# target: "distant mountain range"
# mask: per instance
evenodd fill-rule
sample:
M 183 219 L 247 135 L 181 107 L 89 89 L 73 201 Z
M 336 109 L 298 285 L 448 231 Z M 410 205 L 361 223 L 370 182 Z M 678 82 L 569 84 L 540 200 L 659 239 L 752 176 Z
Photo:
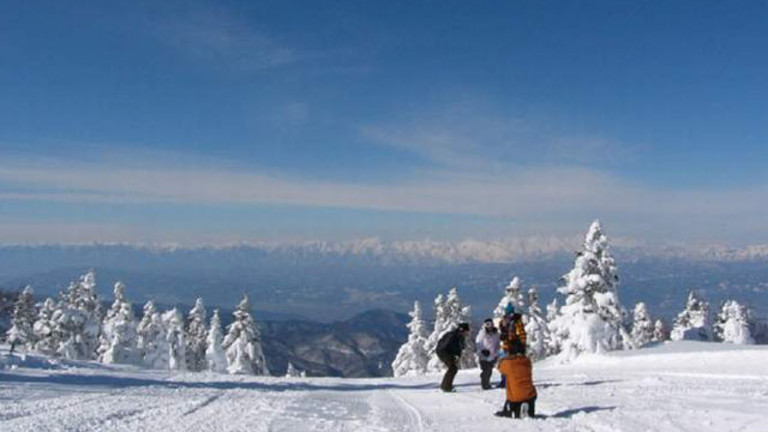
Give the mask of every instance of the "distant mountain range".
M 90 264 L 94 265 L 118 261 L 123 265 L 140 267 L 179 264 L 203 264 L 209 266 L 222 264 L 283 263 L 297 261 L 320 263 L 352 260 L 361 263 L 388 265 L 426 265 L 484 263 L 509 263 L 546 259 L 554 254 L 571 253 L 580 247 L 582 239 L 578 237 L 529 237 L 494 241 L 467 240 L 456 242 L 434 241 L 430 240 L 385 242 L 377 238 L 370 238 L 344 242 L 325 242 L 321 241 L 276 243 L 270 242 L 213 246 L 185 247 L 174 245 L 111 244 L 103 243 L 81 244 L 0 245 L 0 258 L 10 259 L 24 268 L 42 258 L 54 259 L 67 265 Z M 768 260 L 768 245 L 754 245 L 738 248 L 718 245 L 703 247 L 693 247 L 682 245 L 648 245 L 625 239 L 613 239 L 612 244 L 616 255 L 633 255 L 638 257 L 681 258 L 693 260 L 716 260 L 741 261 Z
M 249 293 L 258 319 L 283 320 L 307 317 L 311 320 L 330 322 L 347 319 L 363 311 L 382 307 L 401 312 L 409 310 L 415 300 L 422 301 L 427 315 L 436 294 L 457 286 L 463 299 L 472 306 L 476 317 L 485 316 L 497 304 L 505 285 L 515 276 L 521 276 L 525 287 L 536 286 L 544 303 L 553 299 L 559 278 L 573 266 L 573 252 L 579 248 L 581 239 L 545 237 L 488 242 L 470 240 L 456 243 L 431 241 L 384 242 L 378 239 L 345 242 L 269 243 L 215 247 L 146 246 L 119 244 L 0 246 L 0 288 L 15 290 L 31 283 L 40 296 L 54 296 L 71 281 L 92 267 L 97 271 L 98 289 L 102 298 L 111 299 L 112 285 L 117 279 L 126 282 L 128 297 L 137 304 L 151 299 L 164 304 L 191 304 L 198 295 L 208 304 L 231 309 L 243 293 Z M 682 308 L 687 290 L 696 288 L 709 298 L 715 309 L 723 298 L 732 297 L 748 303 L 761 315 L 768 315 L 768 246 L 753 246 L 739 249 L 720 247 L 697 249 L 669 246 L 650 248 L 627 240 L 611 240 L 621 276 L 621 299 L 629 309 L 637 301 L 646 301 L 653 313 L 669 319 Z

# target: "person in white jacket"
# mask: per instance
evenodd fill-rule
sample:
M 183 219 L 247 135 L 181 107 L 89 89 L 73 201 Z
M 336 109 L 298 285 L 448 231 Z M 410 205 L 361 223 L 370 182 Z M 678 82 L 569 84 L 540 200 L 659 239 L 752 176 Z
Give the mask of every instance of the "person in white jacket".
M 476 338 L 476 348 L 481 368 L 481 386 L 484 390 L 491 389 L 490 379 L 497 359 L 500 341 L 500 335 L 498 329 L 494 326 L 492 318 L 485 319 L 485 321 Z

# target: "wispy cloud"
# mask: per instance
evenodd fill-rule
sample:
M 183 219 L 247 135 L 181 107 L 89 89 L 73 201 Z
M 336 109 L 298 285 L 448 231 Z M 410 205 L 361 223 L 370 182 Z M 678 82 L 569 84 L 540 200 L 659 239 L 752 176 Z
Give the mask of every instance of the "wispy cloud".
M 188 12 L 161 20 L 155 21 L 154 28 L 158 38 L 183 54 L 218 67 L 227 67 L 248 72 L 263 70 L 294 63 L 301 58 L 295 49 L 285 45 L 234 17 L 222 10 L 205 10 L 203 11 Z
M 19 201 L 126 204 L 161 203 L 216 206 L 247 205 L 279 205 L 451 215 L 468 215 L 504 219 L 520 228 L 515 234 L 539 233 L 563 235 L 573 232 L 573 220 L 586 221 L 599 216 L 622 228 L 624 236 L 655 238 L 732 240 L 741 243 L 764 243 L 768 227 L 763 215 L 768 214 L 768 185 L 758 184 L 716 188 L 652 185 L 623 178 L 619 170 L 602 170 L 601 165 L 626 151 L 626 146 L 608 139 L 562 134 L 512 116 L 491 115 L 484 105 L 468 102 L 425 114 L 404 113 L 400 121 L 361 126 L 360 131 L 370 143 L 420 155 L 427 162 L 415 173 L 384 181 L 319 181 L 268 168 L 257 169 L 231 160 L 216 160 L 203 155 L 121 147 L 112 145 L 62 152 L 43 158 L 17 151 L 0 153 L 0 202 L 7 206 Z M 298 100 L 276 110 L 274 120 L 295 128 L 310 116 L 309 106 Z
M 600 164 L 611 163 L 627 154 L 629 145 L 608 138 L 558 130 L 543 121 L 504 113 L 472 98 L 466 98 L 439 108 L 405 113 L 401 118 L 382 123 L 361 125 L 359 129 L 363 137 L 377 144 L 413 153 L 440 167 L 473 171 L 505 171 L 522 166 L 580 166 L 593 167 Z
M 433 172 L 417 181 L 387 184 L 376 183 L 320 182 L 225 167 L 176 166 L 164 169 L 158 164 L 141 169 L 141 162 L 105 165 L 67 160 L 38 162 L 3 160 L 0 164 L 0 198 L 7 201 L 30 200 L 61 202 L 133 203 L 226 204 L 271 204 L 447 214 L 463 214 L 505 218 L 529 224 L 540 232 L 557 229 L 565 218 L 607 217 L 636 230 L 667 232 L 674 228 L 695 228 L 699 234 L 714 233 L 719 228 L 733 232 L 743 226 L 757 233 L 766 226 L 758 220 L 768 211 L 768 205 L 762 199 L 768 190 L 764 185 L 734 189 L 657 189 L 628 182 L 614 176 L 584 168 L 522 168 L 501 174 Z

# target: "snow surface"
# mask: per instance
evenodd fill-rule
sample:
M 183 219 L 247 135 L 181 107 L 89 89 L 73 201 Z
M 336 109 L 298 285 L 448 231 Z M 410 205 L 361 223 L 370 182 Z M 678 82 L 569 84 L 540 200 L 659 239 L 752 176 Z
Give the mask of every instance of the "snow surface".
M 662 344 L 631 352 L 618 352 L 603 356 L 585 355 L 568 364 L 559 364 L 553 359 L 534 364 L 534 378 L 539 394 L 537 419 L 512 420 L 491 415 L 503 405 L 503 390 L 480 391 L 478 370 L 461 371 L 457 377 L 457 393 L 443 393 L 436 389 L 439 376 L 363 379 L 254 377 L 144 370 L 123 366 L 71 361 L 56 363 L 38 356 L 8 358 L 7 346 L 0 347 L 0 431 L 255 431 L 559 431 L 768 431 L 768 347 L 680 341 Z

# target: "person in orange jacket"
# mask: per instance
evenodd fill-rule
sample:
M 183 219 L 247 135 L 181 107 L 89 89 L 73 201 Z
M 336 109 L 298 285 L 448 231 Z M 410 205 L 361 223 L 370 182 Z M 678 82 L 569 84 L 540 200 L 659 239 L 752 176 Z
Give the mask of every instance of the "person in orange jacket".
M 525 355 L 526 348 L 524 344 L 519 341 L 513 341 L 509 346 L 506 357 L 500 363 L 498 367 L 499 371 L 506 376 L 506 400 L 503 410 L 496 413 L 496 416 L 521 418 L 521 411 L 526 411 L 530 417 L 534 417 L 535 413 L 535 403 L 537 396 L 536 388 L 533 384 L 532 373 L 532 365 L 530 360 Z
M 499 325 L 501 348 L 504 353 L 498 357 L 502 358 L 509 349 L 510 345 L 516 341 L 520 341 L 525 346 L 527 338 L 521 314 L 515 312 L 514 304 L 508 303 L 505 308 L 504 314 Z M 504 388 L 506 385 L 506 377 L 502 374 L 498 388 Z

